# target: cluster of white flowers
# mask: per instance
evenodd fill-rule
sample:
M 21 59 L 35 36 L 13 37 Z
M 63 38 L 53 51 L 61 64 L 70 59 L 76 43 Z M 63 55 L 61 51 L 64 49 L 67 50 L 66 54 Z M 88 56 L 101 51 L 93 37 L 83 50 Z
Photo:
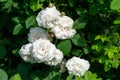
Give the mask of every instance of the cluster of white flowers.
M 66 66 L 68 70 L 69 73 L 74 75 L 77 76 L 83 76 L 86 70 L 87 71 L 90 67 L 90 65 L 88 61 L 84 59 L 81 59 L 77 57 L 72 57 L 74 58 L 69 59 L 66 64 Z
M 74 21 L 69 17 L 61 14 L 60 13 L 56 8 L 55 6 L 51 7 L 50 8 L 48 7 L 39 12 L 37 17 L 36 18 L 37 21 L 39 26 L 40 26 L 44 28 L 51 29 L 51 33 L 52 31 L 54 33 L 56 38 L 59 39 L 67 39 L 72 37 L 76 34 L 76 30 L 74 28 L 73 30 L 73 25 Z
M 59 39 L 67 39 L 71 38 L 76 34 L 76 30 L 74 28 L 73 30 L 73 25 L 74 21 L 69 17 L 64 15 L 61 15 L 59 11 L 57 10 L 55 6 L 51 6 L 53 7 L 48 7 L 39 12 L 38 17 L 37 15 L 36 19 L 38 23 L 39 27 L 31 28 L 29 33 L 28 34 L 28 41 L 31 42 L 27 44 L 22 46 L 19 52 L 20 55 L 23 60 L 27 62 L 34 63 L 44 63 L 51 66 L 55 66 L 59 64 L 60 64 L 60 68 L 61 68 L 60 72 L 62 72 L 66 71 L 66 67 L 70 74 L 74 74 L 76 76 L 83 76 L 85 72 L 86 71 L 88 70 L 90 66 L 89 62 L 83 59 L 77 58 L 79 57 L 74 57 L 70 59 L 66 62 L 65 58 L 64 60 L 63 57 L 63 53 L 58 49 L 57 49 L 55 45 L 50 42 L 50 36 L 48 32 L 47 33 L 48 28 L 50 31 L 50 32 L 54 33 L 56 38 Z M 46 28 L 47 30 L 46 30 L 42 28 Z
M 59 62 L 60 64 L 63 58 L 63 54 L 60 50 L 56 48 L 54 44 L 53 44 L 48 40 L 43 39 L 39 39 L 35 41 L 35 42 L 27 44 L 22 46 L 19 52 L 20 55 L 23 60 L 27 62 L 34 63 L 42 63 L 42 62 L 48 65 L 52 65 L 55 66 L 59 64 Z

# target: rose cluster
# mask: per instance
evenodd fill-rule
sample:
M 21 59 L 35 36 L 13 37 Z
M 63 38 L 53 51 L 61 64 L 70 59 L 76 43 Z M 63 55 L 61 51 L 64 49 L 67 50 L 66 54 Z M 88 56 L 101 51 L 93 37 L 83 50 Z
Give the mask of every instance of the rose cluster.
M 50 38 L 49 32 L 51 32 L 55 35 L 56 39 L 67 39 L 71 38 L 76 34 L 76 30 L 72 28 L 73 26 L 74 21 L 69 17 L 62 14 L 57 10 L 55 6 L 52 6 L 48 7 L 39 12 L 36 18 L 37 22 L 39 26 L 40 27 L 31 28 L 28 34 L 28 39 L 29 43 L 22 46 L 19 52 L 20 55 L 23 60 L 27 62 L 34 63 L 44 63 L 51 66 L 55 66 L 59 64 L 62 65 L 63 62 L 66 65 L 62 68 L 66 67 L 69 73 L 74 75 L 77 76 L 83 76 L 85 71 L 87 71 L 89 69 L 90 65 L 88 61 L 77 57 L 74 57 L 70 59 L 65 63 L 63 61 L 63 52 L 56 48 L 56 47 L 50 40 L 51 36 Z
M 39 12 L 37 17 L 36 18 L 37 21 L 39 26 L 50 30 L 53 34 L 54 33 L 56 38 L 59 39 L 66 39 L 70 38 L 74 36 L 75 33 L 76 35 L 76 30 L 72 28 L 73 26 L 74 21 L 69 17 L 64 15 L 65 14 L 60 14 L 60 13 L 56 8 L 55 6 L 51 6 L 53 7 L 48 7 Z

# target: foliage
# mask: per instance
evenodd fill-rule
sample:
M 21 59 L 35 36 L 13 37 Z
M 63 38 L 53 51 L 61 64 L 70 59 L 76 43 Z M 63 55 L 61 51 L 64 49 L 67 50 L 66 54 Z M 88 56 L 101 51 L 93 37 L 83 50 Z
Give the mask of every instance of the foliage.
M 119 4 L 120 0 L 52 0 L 59 11 L 64 12 L 75 21 L 73 28 L 77 30 L 77 31 L 76 35 L 72 38 L 67 40 L 53 40 L 53 41 L 60 50 L 63 51 L 65 58 L 68 59 L 72 57 L 73 56 L 78 56 L 82 58 L 84 58 L 89 61 L 91 66 L 89 71 L 86 72 L 84 77 L 76 77 L 71 74 L 70 76 L 67 71 L 63 73 L 59 73 L 59 69 L 58 67 L 48 66 L 44 64 L 40 63 L 41 64 L 33 64 L 27 63 L 22 60 L 18 54 L 18 52 L 22 45 L 28 43 L 27 36 L 28 32 L 31 27 L 36 27 L 38 26 L 36 21 L 35 18 L 40 10 L 42 10 L 42 7 L 47 7 L 50 0 L 0 0 L 0 54 L 0 80 L 9 80 L 7 79 L 14 80 L 73 80 L 71 79 L 80 80 L 120 80 L 120 75 L 119 77 L 120 71 L 120 6 Z

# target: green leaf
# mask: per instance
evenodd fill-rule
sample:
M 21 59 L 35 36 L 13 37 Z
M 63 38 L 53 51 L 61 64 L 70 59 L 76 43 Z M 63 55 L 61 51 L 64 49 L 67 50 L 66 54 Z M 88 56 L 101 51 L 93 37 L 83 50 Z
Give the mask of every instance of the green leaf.
M 0 2 L 4 2 L 8 0 L 0 0 Z
M 26 28 L 27 28 L 31 27 L 35 22 L 35 17 L 34 16 L 30 16 L 30 18 L 29 16 L 25 22 L 26 26 Z
M 23 28 L 24 27 L 20 24 L 18 24 L 14 27 L 13 34 L 14 35 L 18 35 L 19 33 Z
M 120 19 L 116 19 L 114 22 L 114 24 L 120 24 Z
M 73 74 L 70 74 L 67 78 L 66 80 L 72 80 L 73 76 Z
M 9 79 L 11 80 L 22 80 L 19 74 L 16 74 Z
M 20 23 L 19 17 L 15 17 L 11 19 L 13 20 L 11 21 L 13 21 L 18 24 Z
M 84 80 L 103 80 L 101 78 L 97 78 L 97 75 L 96 74 L 89 71 L 86 71 L 85 74 L 84 78 L 86 79 Z
M 3 9 L 8 9 L 8 12 L 11 11 L 12 5 L 13 5 L 13 1 L 11 0 L 7 0 L 7 1 L 4 5 Z
M 8 80 L 8 76 L 6 72 L 2 69 L 0 67 L 0 80 Z
M 72 54 L 76 56 L 80 56 L 80 55 L 82 51 L 82 50 L 75 49 L 71 51 Z
M 17 56 L 19 56 L 18 51 L 19 53 L 19 49 L 14 49 L 16 50 L 12 50 L 12 53 Z
M 111 9 L 115 10 L 119 10 L 120 8 L 120 0 L 112 0 L 110 7 Z
M 75 75 L 75 80 L 83 80 L 82 77 L 76 76 Z
M 81 29 L 85 28 L 86 24 L 87 24 L 86 21 L 79 18 L 74 22 L 73 28 L 76 29 Z
M 61 50 L 64 54 L 65 55 L 71 54 L 70 53 L 72 47 L 71 42 L 70 40 L 64 40 L 66 41 L 61 41 L 57 46 L 57 48 Z
M 109 71 L 110 69 L 109 64 L 104 64 L 104 68 L 105 72 Z M 106 62 L 107 62 L 107 61 L 106 60 Z
M 36 10 L 42 9 L 42 4 L 39 3 L 39 0 L 31 0 L 30 4 L 30 8 L 34 11 L 38 11 Z M 41 0 L 42 3 L 44 0 Z
M 77 8 L 76 11 L 78 15 L 83 17 L 87 12 L 87 10 L 83 8 Z
M 0 59 L 4 59 L 4 58 L 6 55 L 6 48 L 4 46 L 0 46 Z
M 60 80 L 60 74 L 57 70 L 53 69 L 52 69 L 46 73 L 48 73 L 48 74 L 46 78 L 42 79 L 43 80 Z
M 108 56 L 110 59 L 113 58 L 114 54 L 113 52 L 109 51 L 108 54 Z
M 29 64 L 25 63 L 20 63 L 17 68 L 17 71 L 20 75 L 23 80 L 29 80 L 28 73 L 29 73 L 29 69 L 31 69 L 31 66 Z
M 97 35 L 95 38 L 95 40 L 101 39 L 101 35 Z
M 97 15 L 100 11 L 100 4 L 95 4 L 91 5 L 89 9 L 89 13 L 92 15 Z
M 85 54 L 89 54 L 91 49 L 88 45 L 87 47 L 84 47 L 83 50 Z
M 84 38 L 83 38 L 78 34 L 76 35 L 71 39 L 73 43 L 77 46 L 86 46 L 87 44 Z

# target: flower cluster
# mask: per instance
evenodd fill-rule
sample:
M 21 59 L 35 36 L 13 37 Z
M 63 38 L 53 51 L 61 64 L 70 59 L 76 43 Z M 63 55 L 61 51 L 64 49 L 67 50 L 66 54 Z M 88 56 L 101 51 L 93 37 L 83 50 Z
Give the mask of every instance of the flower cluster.
M 41 63 L 42 62 L 48 65 L 54 65 L 54 66 L 59 64 L 60 63 L 61 63 L 63 57 L 63 53 L 58 49 L 56 48 L 54 44 L 52 44 L 49 40 L 39 39 L 37 40 L 36 41 L 32 43 L 28 43 L 28 44 L 22 46 L 19 52 L 22 59 L 27 62 L 34 63 Z
M 77 58 L 79 57 L 74 57 L 70 59 L 66 62 L 64 58 L 63 60 L 63 53 L 58 49 L 57 49 L 55 45 L 51 43 L 50 38 L 49 32 L 52 32 L 58 40 L 59 39 L 68 39 L 72 37 L 76 34 L 76 30 L 74 28 L 73 30 L 73 25 L 74 21 L 69 17 L 62 14 L 57 10 L 55 6 L 52 5 L 51 7 L 48 7 L 39 12 L 36 18 L 36 19 L 38 23 L 39 27 L 31 28 L 28 34 L 28 39 L 29 43 L 25 45 L 22 46 L 19 52 L 20 55 L 23 60 L 27 62 L 34 63 L 44 63 L 51 66 L 55 66 L 59 64 L 60 64 L 60 68 L 61 68 L 60 72 L 65 72 L 65 66 L 70 74 L 74 74 L 76 76 L 83 76 L 85 72 L 86 71 L 88 70 L 90 66 L 89 62 L 83 59 Z
M 68 39 L 74 36 L 75 33 L 76 35 L 76 30 L 72 28 L 73 26 L 74 21 L 69 17 L 62 14 L 60 14 L 60 12 L 55 8 L 57 7 L 53 6 L 49 8 L 50 7 L 48 7 L 39 12 L 37 17 L 36 18 L 37 21 L 39 26 L 47 29 L 48 29 L 52 30 L 50 31 L 54 33 L 56 38 L 59 39 Z

